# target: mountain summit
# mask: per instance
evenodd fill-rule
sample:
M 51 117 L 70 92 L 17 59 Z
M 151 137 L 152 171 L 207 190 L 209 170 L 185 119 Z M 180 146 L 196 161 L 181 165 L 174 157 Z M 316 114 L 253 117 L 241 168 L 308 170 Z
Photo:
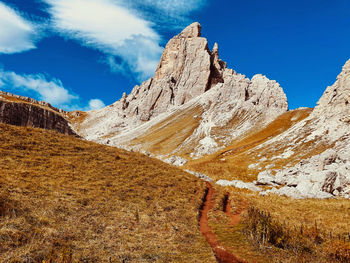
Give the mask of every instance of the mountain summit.
M 227 68 L 226 63 L 219 59 L 219 50 L 217 42 L 211 51 L 206 38 L 201 37 L 201 24 L 193 23 L 169 41 L 164 50 L 154 77 L 135 87 L 129 95 L 124 94 L 122 98 L 112 105 L 98 111 L 89 112 L 83 123 L 80 124 L 79 132 L 86 138 L 102 143 L 139 150 L 150 151 L 158 142 L 148 140 L 148 145 L 138 143 L 133 140 L 154 132 L 162 122 L 183 123 L 192 119 L 188 125 L 175 127 L 171 130 L 179 130 L 176 145 L 163 145 L 167 150 L 159 150 L 154 154 L 161 155 L 171 152 L 180 154 L 185 152 L 190 153 L 192 157 L 214 152 L 239 135 L 257 127 L 264 126 L 288 110 L 287 98 L 279 84 L 262 75 L 256 75 L 251 80 L 233 70 Z M 164 133 L 164 138 L 168 138 L 171 134 Z M 187 120 L 182 120 L 183 116 Z

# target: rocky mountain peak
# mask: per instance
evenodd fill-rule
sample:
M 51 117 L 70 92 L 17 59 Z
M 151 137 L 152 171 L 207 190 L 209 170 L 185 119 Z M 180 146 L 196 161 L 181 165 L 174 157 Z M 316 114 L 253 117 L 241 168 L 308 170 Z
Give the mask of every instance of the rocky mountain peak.
M 328 87 L 318 102 L 315 108 L 310 117 L 317 125 L 317 129 L 318 133 L 323 133 L 332 141 L 336 140 L 348 133 L 350 126 L 350 59 L 343 67 L 341 72 L 338 76 L 336 81 L 333 85 Z
M 194 22 L 183 30 L 177 37 L 178 38 L 190 38 L 201 37 L 201 26 L 198 22 Z
M 255 74 L 251 80 L 251 83 L 248 88 L 246 94 L 247 98 L 245 99 L 250 99 L 254 105 L 264 105 L 264 107 L 269 108 L 271 107 L 281 109 L 285 112 L 288 108 L 287 98 L 280 85 L 274 80 L 269 79 L 265 76 L 261 74 Z
M 326 112 L 328 114 L 326 115 L 333 114 L 339 111 L 340 116 L 347 112 L 350 112 L 350 60 L 348 60 L 343 67 L 341 72 L 338 76 L 336 81 L 333 85 L 328 87 L 319 101 L 315 110 L 313 114 L 319 115 L 322 111 L 323 116 Z
M 234 85 L 232 81 L 233 71 L 227 71 L 227 65 L 219 57 L 219 48 L 216 42 L 211 52 L 209 49 L 208 43 L 206 38 L 201 37 L 201 26 L 197 21 L 184 29 L 181 33 L 170 40 L 167 44 L 162 55 L 157 69 L 153 78 L 135 87 L 129 96 L 123 96 L 119 103 L 122 110 L 124 111 L 122 115 L 126 118 L 135 117 L 143 121 L 147 121 L 156 116 L 174 107 L 178 107 L 203 94 L 211 89 L 218 84 L 225 82 L 225 77 L 227 82 L 226 88 L 229 89 Z M 270 92 L 265 100 L 276 101 L 281 100 L 283 91 L 276 83 L 269 82 L 266 77 L 259 82 L 258 77 L 253 81 L 259 89 L 264 84 L 275 91 L 276 87 L 281 90 L 277 92 Z M 246 91 L 250 94 L 257 94 L 257 90 L 253 91 Z M 274 98 L 274 93 L 279 96 Z M 269 101 L 265 104 L 269 107 Z M 257 95 L 259 98 L 262 93 Z
M 113 137 L 108 140 L 109 144 L 118 145 L 124 140 L 116 137 L 125 135 L 126 142 L 137 133 L 136 128 L 146 125 L 156 124 L 162 118 L 176 111 L 181 111 L 186 108 L 193 112 L 202 111 L 203 117 L 197 116 L 191 123 L 199 125 L 192 134 L 187 134 L 185 145 L 198 145 L 198 141 L 201 141 L 197 151 L 199 155 L 214 151 L 232 137 L 241 134 L 257 125 L 263 126 L 288 110 L 287 100 L 283 90 L 277 82 L 270 80 L 265 76 L 259 75 L 250 80 L 243 75 L 237 74 L 234 70 L 228 69 L 226 63 L 219 58 L 219 47 L 216 42 L 210 51 L 207 39 L 201 36 L 201 25 L 196 22 L 187 27 L 179 34 L 171 39 L 166 45 L 155 73 L 154 77 L 135 87 L 129 95 L 124 94 L 121 100 L 106 108 L 92 113 L 81 126 L 85 129 L 86 138 L 98 139 L 107 137 L 104 135 L 113 133 Z M 233 128 L 240 130 L 233 133 L 227 131 L 227 136 L 216 137 L 215 133 L 211 135 L 211 130 L 220 127 L 220 129 Z M 239 115 L 242 121 L 234 120 Z
M 126 117 L 131 117 L 135 116 L 144 121 L 156 116 L 170 108 L 182 105 L 186 103 L 193 98 L 202 94 L 210 88 L 211 62 L 212 64 L 211 54 L 208 48 L 208 43 L 206 39 L 201 37 L 201 25 L 196 22 L 184 29 L 181 33 L 170 40 L 166 46 L 161 57 L 158 67 L 153 78 L 135 87 L 129 96 L 123 98 L 123 107 Z
M 212 50 L 212 54 L 214 54 L 218 56 L 219 56 L 219 52 L 218 43 L 215 42 L 215 43 Z

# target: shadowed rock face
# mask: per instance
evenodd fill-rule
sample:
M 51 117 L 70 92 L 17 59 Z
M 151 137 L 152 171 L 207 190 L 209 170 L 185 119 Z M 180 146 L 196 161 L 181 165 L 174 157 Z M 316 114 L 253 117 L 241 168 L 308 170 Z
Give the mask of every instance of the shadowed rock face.
M 68 121 L 58 113 L 55 112 L 48 109 L 43 108 L 39 106 L 25 103 L 2 101 L 0 98 L 0 122 L 2 123 L 14 125 L 19 126 L 28 126 L 36 128 L 41 128 L 45 129 L 54 130 L 61 133 L 69 135 L 76 135 L 69 125 Z

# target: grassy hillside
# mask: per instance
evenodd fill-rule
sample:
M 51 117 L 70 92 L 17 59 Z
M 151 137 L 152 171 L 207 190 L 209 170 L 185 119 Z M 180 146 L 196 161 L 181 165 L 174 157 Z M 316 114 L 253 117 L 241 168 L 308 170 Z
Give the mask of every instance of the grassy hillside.
M 0 124 L 0 262 L 215 262 L 212 251 L 200 233 L 198 227 L 198 213 L 206 187 L 204 183 L 178 169 L 136 153 L 131 153 L 52 132 L 38 129 L 17 127 Z
M 157 155 L 167 155 L 178 149 L 181 144 L 192 135 L 194 131 L 198 128 L 200 120 L 199 118 L 194 118 L 194 116 L 199 116 L 203 114 L 203 109 L 200 105 L 192 108 L 188 108 L 182 111 L 177 111 L 163 121 L 155 125 L 136 138 L 127 144 L 133 146 L 138 145 L 142 145 L 142 149 Z M 180 150 L 176 154 L 180 156 L 188 157 L 196 145 L 194 144 L 190 144 Z

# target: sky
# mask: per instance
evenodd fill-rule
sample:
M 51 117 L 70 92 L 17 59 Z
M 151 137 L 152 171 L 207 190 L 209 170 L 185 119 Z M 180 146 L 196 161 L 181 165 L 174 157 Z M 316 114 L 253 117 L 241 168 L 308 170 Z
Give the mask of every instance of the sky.
M 198 20 L 202 26 L 202 36 L 207 38 L 211 48 L 216 41 L 219 45 L 220 58 L 228 63 L 228 67 L 250 78 L 259 73 L 279 82 L 287 95 L 290 109 L 301 107 L 314 107 L 326 88 L 334 83 L 344 64 L 350 57 L 350 0 L 283 0 L 244 0 L 171 0 L 32 0 L 0 0 L 0 90 L 31 97 L 49 102 L 55 106 L 68 110 L 95 110 L 118 101 L 124 92 L 129 93 L 133 87 L 153 76 L 164 47 L 170 38 L 179 33 L 188 25 Z

